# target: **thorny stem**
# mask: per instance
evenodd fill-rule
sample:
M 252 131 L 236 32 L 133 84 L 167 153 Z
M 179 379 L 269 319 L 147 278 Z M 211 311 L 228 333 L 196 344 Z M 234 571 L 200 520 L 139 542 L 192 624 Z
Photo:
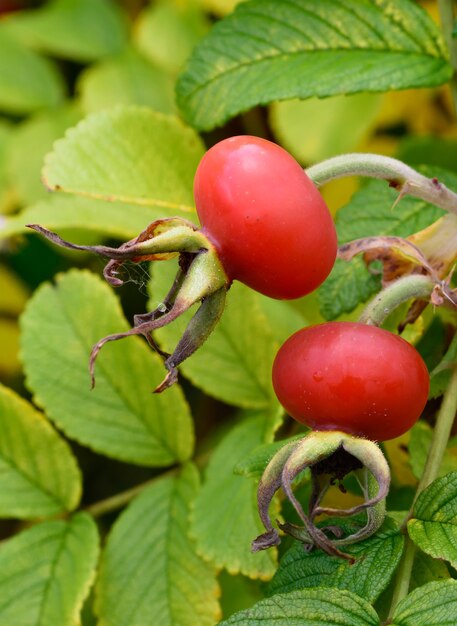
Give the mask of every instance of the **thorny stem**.
M 420 275 L 409 275 L 404 277 L 400 278 L 384 289 L 368 304 L 359 318 L 359 322 L 371 325 L 380 326 L 394 309 L 403 303 L 413 298 L 418 299 L 429 298 L 435 286 L 436 282 L 426 276 Z
M 432 440 L 423 474 L 416 491 L 414 502 L 423 490 L 437 478 L 457 411 L 457 366 L 454 366 L 451 379 L 444 395 L 435 426 Z M 395 610 L 399 602 L 408 594 L 416 547 L 407 535 L 405 547 L 396 576 L 396 584 L 388 619 L 386 623 L 390 623 Z M 406 522 L 412 514 L 412 507 Z
M 422 199 L 450 212 L 457 213 L 457 194 L 450 190 L 436 179 L 426 177 L 397 159 L 380 155 L 361 153 L 351 153 L 331 158 L 312 166 L 305 171 L 317 186 L 338 178 L 350 176 L 364 176 L 386 180 L 399 191 L 400 195 L 410 195 Z
M 451 64 L 454 69 L 454 74 L 449 83 L 450 88 L 453 100 L 455 113 L 457 114 L 457 39 L 453 37 L 453 31 L 455 23 L 454 0 L 438 0 L 438 4 L 440 15 L 442 31 L 449 50 Z

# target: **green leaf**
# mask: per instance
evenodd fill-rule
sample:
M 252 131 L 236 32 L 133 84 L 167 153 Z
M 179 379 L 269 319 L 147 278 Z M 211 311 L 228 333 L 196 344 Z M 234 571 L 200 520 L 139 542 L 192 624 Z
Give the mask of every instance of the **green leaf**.
M 191 129 L 185 126 L 176 117 L 164 115 L 143 107 L 127 106 L 92 114 L 74 128 L 69 130 L 64 138 L 55 143 L 53 152 L 48 156 L 43 173 L 46 184 L 52 189 L 104 199 L 193 211 L 193 176 L 204 151 L 201 140 Z
M 170 211 L 161 207 L 149 207 L 141 205 L 107 201 L 64 194 L 51 194 L 45 199 L 26 208 L 18 214 L 6 217 L 0 223 L 0 239 L 13 235 L 32 232 L 24 225 L 29 224 L 41 224 L 52 230 L 59 232 L 74 229 L 102 235 L 106 237 L 113 237 L 122 241 L 133 239 L 152 222 L 168 215 L 188 218 L 188 214 L 174 210 Z
M 381 96 L 367 93 L 350 96 L 336 96 L 324 100 L 313 98 L 306 101 L 294 100 L 273 103 L 270 109 L 270 123 L 278 142 L 296 157 L 301 163 L 314 163 L 331 157 L 337 154 L 355 151 L 363 139 L 365 139 L 372 128 L 381 104 Z
M 320 310 L 326 320 L 332 320 L 338 317 L 342 314 L 351 312 L 360 302 L 365 302 L 381 288 L 380 277 L 369 273 L 361 259 L 355 258 L 349 263 L 340 259 L 337 259 L 330 275 L 317 291 Z
M 420 494 L 416 502 L 413 513 L 414 517 L 408 522 L 408 533 L 416 545 L 427 554 L 435 558 L 441 558 L 447 560 L 455 567 L 457 566 L 457 472 L 453 472 L 436 480 Z
M 40 626 L 74 626 L 79 623 L 79 615 L 84 601 L 94 578 L 99 549 L 97 528 L 90 516 L 80 512 L 68 521 L 48 521 L 32 527 L 0 545 L 0 623 L 7 625 Z
M 448 386 L 451 374 L 453 364 L 454 364 L 457 358 L 457 335 L 455 335 L 446 353 L 440 362 L 432 371 L 430 375 L 430 387 L 429 398 L 436 398 L 442 395 Z
M 188 536 L 188 521 L 189 511 L 199 487 L 198 472 L 194 466 L 188 464 L 177 476 L 160 479 L 140 494 L 118 518 L 109 536 L 102 560 L 97 590 L 96 610 L 100 619 L 99 626 L 131 626 L 135 624 L 150 624 L 190 626 L 211 626 L 220 615 L 217 599 L 218 587 L 214 569 L 199 558 L 195 552 L 195 544 Z
M 427 227 L 441 217 L 444 213 L 441 209 L 418 199 L 406 196 L 396 203 L 399 194 L 389 187 L 386 181 L 370 180 L 351 198 L 350 202 L 338 211 L 335 221 L 340 245 L 355 239 L 376 235 L 392 235 L 406 237 Z M 317 292 L 321 311 L 327 320 L 334 319 L 353 310 L 357 305 L 366 300 L 380 288 L 380 277 L 371 275 L 361 259 L 355 258 L 349 262 L 337 260 L 331 274 Z M 424 168 L 420 170 L 426 175 L 435 176 L 452 189 L 457 189 L 457 177 L 454 173 L 436 168 Z
M 249 579 L 241 575 L 233 576 L 222 570 L 218 578 L 221 589 L 221 596 L 220 600 L 223 617 L 227 618 L 234 613 L 250 607 L 264 597 L 262 590 L 263 584 L 261 581 Z
M 72 510 L 78 505 L 81 494 L 81 475 L 75 459 L 67 443 L 59 436 L 46 419 L 27 402 L 7 388 L 0 385 L 0 517 L 14 517 L 24 519 L 34 519 Z
M 180 370 L 196 386 L 202 389 L 208 394 L 227 403 L 244 408 L 257 408 L 266 407 L 276 404 L 271 383 L 271 367 L 278 345 L 260 306 L 260 296 L 240 283 L 234 283 L 228 293 L 226 307 L 221 319 L 216 328 L 202 347 L 180 366 Z M 148 306 L 153 310 L 168 291 L 177 268 L 174 263 L 162 264 L 155 264 L 150 290 L 154 292 Z M 161 344 L 166 351 L 171 352 L 184 331 L 189 315 L 156 332 Z
M 13 134 L 13 125 L 8 123 L 3 120 L 0 120 L 0 214 L 9 209 L 12 201 L 12 195 L 11 182 L 10 182 L 7 170 L 7 155 L 9 143 Z
M 22 352 L 28 386 L 33 390 L 36 402 L 45 409 L 47 414 L 66 434 L 97 451 L 117 459 L 148 466 L 164 466 L 188 459 L 193 450 L 193 430 L 188 408 L 180 388 L 176 385 L 165 394 L 151 394 L 155 382 L 160 381 L 164 374 L 162 362 L 139 338 L 132 337 L 106 346 L 96 362 L 96 388 L 91 391 L 88 370 L 88 358 L 92 345 L 99 339 L 109 334 L 127 329 L 127 323 L 123 316 L 117 299 L 110 288 L 97 277 L 87 272 L 72 271 L 67 274 L 58 276 L 54 285 L 47 283 L 41 286 L 30 301 L 22 319 Z
M 408 445 L 411 468 L 415 477 L 419 480 L 422 476 L 432 440 L 433 434 L 432 428 L 425 422 L 419 421 L 413 427 L 410 432 L 410 437 Z M 444 453 L 438 476 L 443 476 L 453 471 L 457 471 L 457 456 L 453 454 L 451 449 L 447 449 Z
M 392 626 L 454 626 L 456 621 L 455 617 L 457 613 L 457 581 L 453 580 L 431 582 L 416 589 L 405 598 L 399 602 L 393 617 Z
M 335 558 L 317 550 L 309 553 L 304 552 L 302 545 L 296 542 L 281 560 L 278 570 L 269 586 L 268 596 L 312 587 L 329 587 L 349 590 L 372 604 L 387 586 L 397 567 L 403 550 L 403 538 L 393 520 L 387 518 L 380 530 L 373 536 L 356 544 L 344 548 L 345 552 L 355 557 L 355 564 Z
M 455 155 L 457 152 L 457 141 L 454 139 L 434 136 L 413 135 L 405 137 L 400 143 L 395 157 L 400 160 L 411 165 L 421 165 L 425 164 L 457 172 L 457 165 Z
M 143 105 L 163 113 L 175 113 L 173 82 L 172 78 L 162 70 L 155 66 L 133 49 L 128 49 L 123 54 L 108 59 L 86 69 L 79 77 L 77 89 L 80 94 L 84 111 L 88 113 L 110 108 L 116 105 Z
M 109 0 L 52 0 L 40 9 L 33 11 L 23 11 L 9 18 L 5 25 L 8 31 L 25 44 L 49 54 L 83 62 L 95 60 L 102 56 L 115 53 L 122 49 L 126 41 L 126 26 L 120 12 L 115 3 Z
M 250 550 L 251 541 L 262 532 L 263 528 L 260 521 L 256 504 L 256 486 L 254 482 L 233 473 L 234 466 L 255 447 L 273 436 L 266 428 L 267 422 L 263 414 L 250 416 L 245 415 L 242 422 L 231 430 L 224 438 L 213 453 L 207 469 L 205 483 L 196 499 L 193 511 L 192 532 L 197 541 L 197 549 L 201 556 L 219 568 L 224 567 L 231 574 L 241 573 L 252 578 L 269 579 L 275 571 L 276 553 L 274 549 L 254 554 Z
M 444 562 L 440 560 L 431 557 L 420 550 L 416 549 L 409 590 L 411 591 L 429 582 L 440 580 L 445 580 L 450 578 L 449 570 Z
M 27 114 L 42 108 L 59 104 L 63 100 L 64 94 L 63 82 L 54 65 L 34 52 L 24 47 L 13 38 L 1 26 L 0 31 L 0 48 L 2 52 L 0 56 L 0 109 L 13 114 Z
M 162 0 L 146 8 L 142 13 L 137 21 L 134 36 L 134 41 L 142 52 L 155 63 L 171 72 L 177 72 L 181 67 L 195 45 L 209 29 L 209 24 L 202 11 L 197 0 L 189 0 L 182 2 L 178 0 Z
M 237 613 L 228 619 L 220 623 L 220 626 L 232 626 L 236 624 L 244 626 L 305 626 L 358 626 L 379 626 L 379 619 L 373 608 L 365 601 L 353 593 L 343 590 L 316 588 L 281 594 L 262 600 L 250 609 Z
M 27 120 L 17 127 L 14 138 L 11 142 L 8 157 L 9 174 L 20 202 L 25 205 L 31 204 L 50 195 L 45 187 L 41 179 L 41 171 L 45 156 L 51 149 L 54 141 L 62 136 L 67 128 L 77 123 L 81 115 L 74 106 L 65 106 L 42 112 Z
M 361 0 L 304 0 L 297 2 L 278 2 L 274 0 L 253 0 L 239 5 L 233 14 L 217 23 L 210 33 L 195 49 L 177 85 L 178 104 L 186 119 L 196 128 L 207 130 L 222 124 L 231 117 L 256 105 L 283 99 L 321 97 L 365 91 L 372 92 L 439 85 L 448 81 L 452 74 L 439 30 L 424 10 L 411 0 L 380 0 L 376 2 Z
M 358 238 L 374 235 L 396 235 L 402 237 L 406 237 L 425 228 L 445 214 L 443 210 L 422 200 L 408 196 L 403 197 L 398 202 L 398 193 L 389 187 L 387 181 L 370 180 L 353 196 L 348 204 L 339 210 L 335 221 L 338 233 L 339 243 L 342 244 Z M 424 175 L 435 177 L 452 189 L 457 189 L 457 174 L 436 168 L 423 167 L 419 169 Z
M 252 478 L 260 479 L 269 462 L 279 449 L 291 442 L 305 437 L 303 432 L 299 434 L 280 441 L 276 441 L 269 443 L 265 443 L 260 445 L 255 448 L 238 462 L 234 468 L 234 473 L 240 475 Z
M 304 327 L 309 325 L 310 323 L 299 310 L 295 308 L 293 303 L 289 301 L 277 300 L 259 294 L 258 301 L 260 308 L 267 319 L 270 328 L 276 340 L 281 344 L 293 334 Z

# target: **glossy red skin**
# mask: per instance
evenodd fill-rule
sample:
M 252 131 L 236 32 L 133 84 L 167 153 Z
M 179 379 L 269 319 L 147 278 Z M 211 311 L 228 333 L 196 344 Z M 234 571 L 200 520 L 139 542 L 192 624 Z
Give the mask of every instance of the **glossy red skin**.
M 285 342 L 277 354 L 273 367 L 273 383 L 278 399 L 292 417 L 316 430 L 339 430 L 376 441 L 383 441 L 397 437 L 409 430 L 420 416 L 427 400 L 429 388 L 429 375 L 424 362 L 414 347 L 401 338 L 385 330 L 372 326 L 347 322 L 330 322 L 298 331 Z
M 337 249 L 337 241 L 334 223 L 326 205 L 317 189 L 292 156 L 279 146 L 266 140 L 250 136 L 239 136 L 224 140 L 212 147 L 204 156 L 197 169 L 194 185 L 194 192 L 198 216 L 202 225 L 202 230 L 214 244 L 229 278 L 238 280 L 259 292 L 276 299 L 291 299 L 300 297 L 316 289 L 326 278 L 334 265 Z

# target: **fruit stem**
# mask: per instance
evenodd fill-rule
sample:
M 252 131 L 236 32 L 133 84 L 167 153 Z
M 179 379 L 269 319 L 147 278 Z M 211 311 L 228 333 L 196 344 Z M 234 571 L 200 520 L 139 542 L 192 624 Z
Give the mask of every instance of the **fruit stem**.
M 450 212 L 457 213 L 457 194 L 450 190 L 435 178 L 427 178 L 401 161 L 387 156 L 365 153 L 352 153 L 334 157 L 312 166 L 305 171 L 318 187 L 334 179 L 351 176 L 363 176 L 387 180 L 391 186 L 398 190 L 401 196 L 410 195 L 422 199 Z
M 457 41 L 453 35 L 453 31 L 455 23 L 454 0 L 438 0 L 438 4 L 440 15 L 441 26 L 445 40 L 449 50 L 451 64 L 454 69 L 454 73 L 449 83 L 453 101 L 455 114 L 457 114 Z
M 424 471 L 418 485 L 411 509 L 405 521 L 413 515 L 414 504 L 422 491 L 438 477 L 439 471 L 453 425 L 457 408 L 457 364 L 453 368 L 451 379 L 444 395 L 437 419 Z M 398 603 L 408 594 L 413 564 L 416 551 L 415 545 L 407 535 L 405 547 L 396 576 L 396 584 L 387 623 L 391 620 Z
M 377 295 L 366 307 L 359 318 L 359 322 L 371 325 L 380 326 L 395 308 L 412 298 L 419 299 L 429 298 L 437 283 L 430 278 L 422 275 L 407 275 L 397 280 L 381 291 Z

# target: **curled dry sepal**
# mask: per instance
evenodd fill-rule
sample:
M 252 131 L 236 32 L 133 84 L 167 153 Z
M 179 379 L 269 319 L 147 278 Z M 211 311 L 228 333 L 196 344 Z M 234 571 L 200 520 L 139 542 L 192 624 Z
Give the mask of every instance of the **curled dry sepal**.
M 179 254 L 179 269 L 169 292 L 157 308 L 146 314 L 134 316 L 134 327 L 127 331 L 110 335 L 97 342 L 92 349 L 90 357 L 90 372 L 93 386 L 95 381 L 94 374 L 95 361 L 102 347 L 108 342 L 134 335 L 143 335 L 153 349 L 163 356 L 168 375 L 154 391 L 160 392 L 172 385 L 177 379 L 177 366 L 194 352 L 206 339 L 217 323 L 224 309 L 225 297 L 230 282 L 224 271 L 213 245 L 203 233 L 192 223 L 180 218 L 170 218 L 154 221 L 138 237 L 115 248 L 102 245 L 87 246 L 74 244 L 64 240 L 54 233 L 36 224 L 27 225 L 57 245 L 75 250 L 89 251 L 110 259 L 104 269 L 104 278 L 115 287 L 124 283 L 119 276 L 123 264 L 127 261 L 139 262 L 146 261 L 163 260 Z M 161 352 L 150 333 L 170 323 L 199 301 L 200 307 L 191 319 L 185 331 L 172 354 Z
M 383 523 L 385 515 L 385 500 L 390 486 L 390 474 L 388 464 L 377 444 L 372 441 L 337 431 L 319 432 L 313 431 L 302 439 L 286 444 L 271 459 L 261 479 L 258 489 L 258 505 L 260 517 L 267 531 L 252 542 L 252 551 L 258 551 L 280 544 L 280 537 L 269 516 L 269 506 L 276 492 L 281 487 L 295 509 L 304 526 L 299 526 L 288 523 L 277 523 L 280 529 L 303 543 L 307 550 L 317 546 L 329 554 L 352 560 L 352 557 L 342 552 L 340 548 L 362 540 L 376 532 Z M 329 487 L 342 479 L 351 471 L 355 472 L 364 496 L 364 503 L 348 509 L 337 509 L 321 506 L 322 499 Z M 345 537 L 341 535 L 341 528 L 337 526 L 322 527 L 316 526 L 316 518 L 322 514 L 344 517 L 353 515 L 363 511 L 367 512 L 366 524 L 355 533 Z M 302 471 L 309 468 L 311 472 L 312 490 L 308 513 L 304 511 L 302 506 L 293 493 L 292 483 Z
M 233 280 L 239 280 L 251 288 L 272 298 L 289 299 L 301 297 L 317 288 L 329 274 L 335 261 L 337 250 L 336 232 L 330 212 L 317 189 L 298 163 L 282 147 L 263 139 L 247 136 L 224 139 L 206 152 L 198 166 L 194 182 L 195 205 L 202 229 L 184 219 L 172 218 L 158 220 L 149 225 L 139 236 L 117 247 L 74 245 L 39 225 L 28 225 L 55 243 L 71 249 L 90 251 L 110 259 L 104 270 L 105 279 L 114 286 L 122 285 L 119 273 L 124 262 L 156 261 L 179 255 L 179 271 L 167 296 L 154 311 L 134 317 L 134 327 L 129 331 L 106 336 L 95 345 L 90 356 L 90 373 L 94 384 L 94 362 L 104 343 L 132 335 L 143 335 L 154 350 L 164 357 L 168 375 L 155 391 L 162 391 L 176 381 L 178 365 L 200 347 L 215 327 L 224 309 L 226 291 Z M 171 356 L 161 351 L 150 334 L 173 321 L 193 305 L 201 302 Z
M 375 261 L 381 261 L 383 266 L 382 284 L 384 289 L 399 279 L 407 276 L 420 275 L 428 277 L 433 284 L 429 297 L 430 303 L 436 306 L 448 305 L 454 308 L 457 306 L 457 290 L 451 287 L 451 281 L 457 256 L 457 216 L 450 213 L 425 229 L 406 238 L 391 236 L 380 236 L 357 239 L 339 247 L 338 257 L 349 262 L 355 255 L 363 253 L 364 260 L 368 267 Z M 425 298 L 413 300 L 404 320 L 400 326 L 400 331 L 409 323 L 413 323 L 420 315 L 429 302 Z

